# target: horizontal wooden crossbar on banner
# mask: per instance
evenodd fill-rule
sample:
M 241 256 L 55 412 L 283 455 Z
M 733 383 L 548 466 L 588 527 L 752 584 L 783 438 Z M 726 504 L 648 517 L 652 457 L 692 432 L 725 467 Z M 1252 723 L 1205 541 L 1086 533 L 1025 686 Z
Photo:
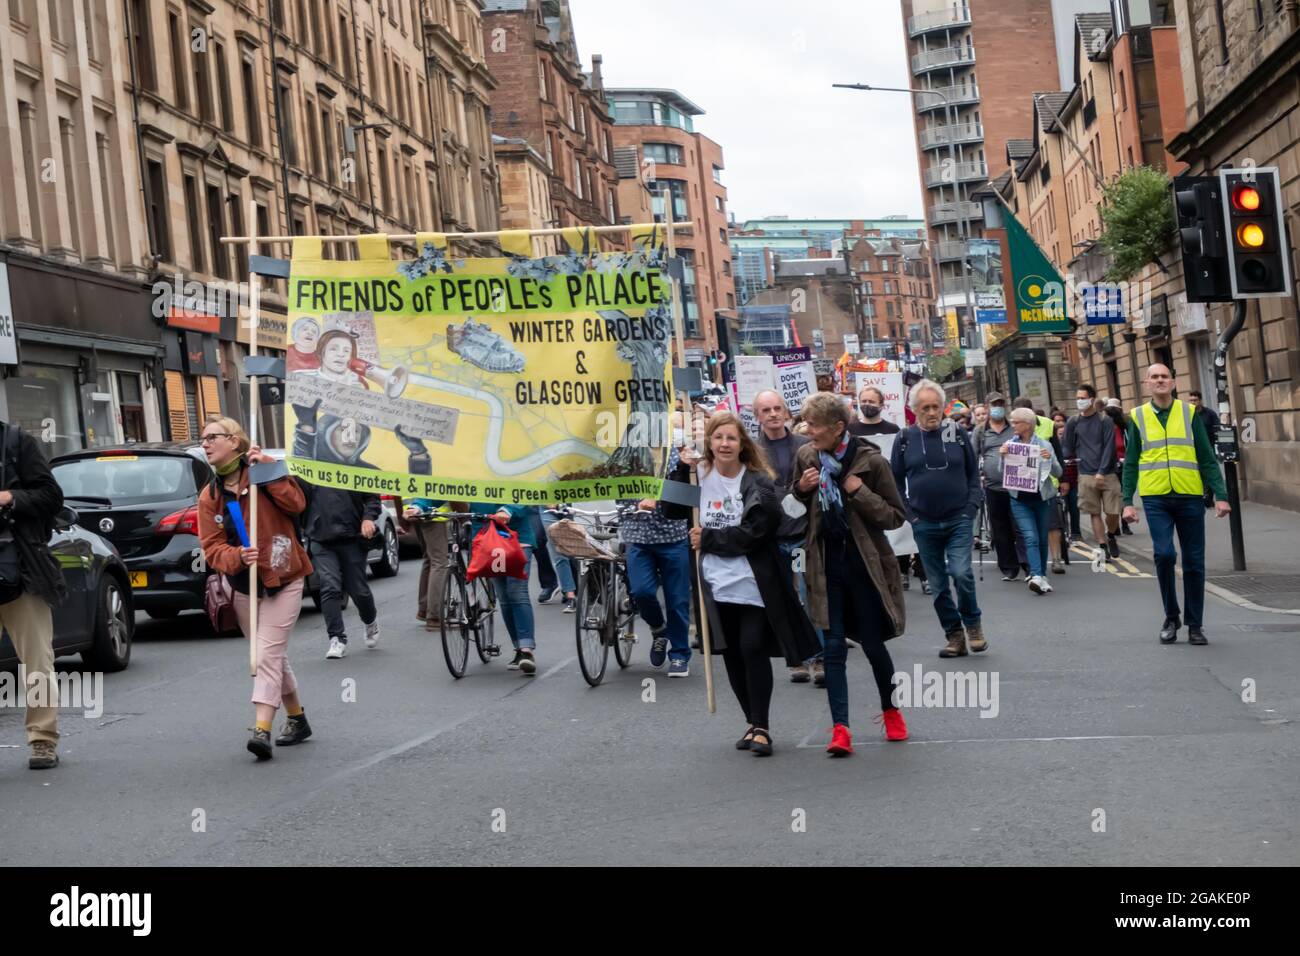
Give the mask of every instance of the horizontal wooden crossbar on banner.
M 676 231 L 685 231 L 695 228 L 691 222 L 670 223 L 643 223 L 612 226 L 555 228 L 538 230 L 525 230 L 530 237 L 557 236 L 577 231 L 600 235 L 635 232 L 670 228 Z M 221 237 L 222 244 L 239 244 L 289 242 L 299 239 L 308 239 L 334 243 L 356 241 L 361 235 L 330 235 L 302 236 L 241 237 Z M 449 241 L 460 240 L 495 239 L 501 236 L 502 230 L 487 232 L 453 233 L 434 233 Z M 418 234 L 387 234 L 386 238 L 392 242 L 412 242 L 417 240 Z

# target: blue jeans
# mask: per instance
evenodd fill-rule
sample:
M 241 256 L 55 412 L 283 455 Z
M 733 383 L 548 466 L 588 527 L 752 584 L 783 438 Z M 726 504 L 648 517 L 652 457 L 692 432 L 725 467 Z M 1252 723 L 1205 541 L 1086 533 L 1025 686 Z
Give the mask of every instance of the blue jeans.
M 913 523 L 913 532 L 927 577 L 934 591 L 934 607 L 946 635 L 963 626 L 980 626 L 981 614 L 977 601 L 972 559 L 973 544 L 970 520 L 961 515 L 949 519 L 938 521 L 916 518 Z M 954 603 L 949 587 L 950 576 L 958 596 L 958 603 Z
M 1050 508 L 1054 507 L 1054 503 L 1040 498 L 1027 498 L 1023 496 L 1011 498 L 1011 511 L 1025 544 L 1026 555 L 1031 575 L 1041 576 L 1046 573 L 1048 554 Z
M 872 667 L 882 711 L 892 708 L 894 665 L 883 640 L 893 627 L 856 544 L 850 539 L 841 539 L 838 554 L 832 542 L 823 543 L 828 620 L 824 641 L 825 684 L 833 723 L 849 726 L 849 705 L 846 667 L 845 612 L 851 610 L 856 628 L 854 639 L 860 644 Z
M 1201 627 L 1203 618 L 1205 571 L 1205 508 L 1202 498 L 1167 495 L 1143 498 L 1142 502 L 1152 538 L 1157 575 L 1166 618 L 1172 620 L 1180 620 L 1180 611 L 1177 598 L 1175 569 L 1177 558 L 1173 537 L 1176 529 L 1181 548 L 1184 588 L 1185 617 L 1181 618 L 1183 625 Z
M 684 538 L 681 542 L 646 544 L 628 544 L 626 555 L 628 576 L 632 594 L 642 619 L 654 630 L 665 627 L 670 646 L 669 655 L 670 660 L 690 661 L 691 653 L 689 642 L 690 604 L 692 597 L 689 545 Z M 660 605 L 657 596 L 662 585 L 667 615 Z
M 572 560 L 560 553 L 555 544 L 551 542 L 548 535 L 547 550 L 559 581 L 559 585 L 564 595 L 570 595 L 576 593 L 576 580 Z M 548 513 L 546 509 L 542 509 L 540 515 L 543 528 L 547 529 L 561 519 L 558 515 Z
M 787 565 L 793 569 L 794 561 L 794 551 L 803 549 L 804 541 L 800 539 L 778 541 L 778 548 Z M 807 591 L 804 571 L 792 571 L 800 601 L 806 608 L 807 602 Z M 818 639 L 824 649 L 827 643 L 821 628 L 815 628 Z M 811 660 L 821 659 L 824 655 L 820 654 Z
M 499 577 L 491 579 L 508 633 L 516 650 L 525 649 L 531 650 L 535 648 L 534 613 L 528 589 L 529 573 L 532 562 L 532 546 L 523 545 L 526 560 L 523 578 Z

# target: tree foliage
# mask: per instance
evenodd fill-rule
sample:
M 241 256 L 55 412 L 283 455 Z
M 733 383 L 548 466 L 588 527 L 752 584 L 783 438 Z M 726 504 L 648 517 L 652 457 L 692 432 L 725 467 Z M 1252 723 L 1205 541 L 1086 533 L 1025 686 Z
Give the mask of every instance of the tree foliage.
M 1157 261 L 1175 237 L 1177 229 L 1169 178 L 1164 172 L 1147 166 L 1142 166 L 1127 171 L 1104 188 L 1098 211 L 1102 222 L 1100 243 L 1112 258 L 1112 266 L 1106 277 L 1109 281 L 1124 281 L 1133 277 L 1146 265 Z

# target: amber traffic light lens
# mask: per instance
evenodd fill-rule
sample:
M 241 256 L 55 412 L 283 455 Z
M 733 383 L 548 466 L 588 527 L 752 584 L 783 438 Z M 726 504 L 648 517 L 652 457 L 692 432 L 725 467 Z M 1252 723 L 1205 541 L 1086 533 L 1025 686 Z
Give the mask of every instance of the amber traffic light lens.
M 1257 223 L 1245 223 L 1238 227 L 1236 234 L 1237 242 L 1242 246 L 1253 249 L 1263 246 L 1266 237 L 1263 230 Z
M 1251 186 L 1239 185 L 1232 192 L 1232 202 L 1235 209 L 1247 211 L 1255 211 L 1259 209 L 1261 200 L 1259 191 Z

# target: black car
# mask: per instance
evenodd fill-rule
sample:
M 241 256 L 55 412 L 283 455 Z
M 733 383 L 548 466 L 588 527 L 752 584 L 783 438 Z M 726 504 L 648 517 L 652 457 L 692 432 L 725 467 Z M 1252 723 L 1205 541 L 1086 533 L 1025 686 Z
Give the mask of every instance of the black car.
M 134 626 L 133 595 L 128 583 L 128 570 L 114 547 L 99 536 L 76 525 L 76 509 L 65 507 L 58 517 L 49 544 L 60 566 L 69 591 L 68 597 L 53 610 L 54 649 L 56 657 L 80 652 L 86 666 L 92 670 L 111 672 L 123 670 L 129 664 Z M 9 635 L 0 635 L 0 668 L 13 668 L 18 662 Z
M 53 457 L 50 467 L 69 505 L 78 510 L 80 526 L 106 538 L 116 547 L 128 571 L 135 607 L 155 618 L 172 618 L 182 611 L 203 608 L 207 572 L 198 537 L 198 493 L 210 478 L 211 470 L 197 443 L 146 443 L 91 449 Z
M 69 504 L 78 509 L 80 526 L 104 536 L 116 546 L 128 570 L 136 607 L 154 618 L 171 618 L 185 610 L 203 610 L 207 571 L 198 536 L 198 496 L 212 474 L 200 445 L 190 442 L 132 444 L 84 450 L 59 456 L 51 460 L 51 469 Z M 375 576 L 392 576 L 398 572 L 398 531 L 395 510 L 390 502 L 380 515 L 380 532 L 370 544 L 370 565 Z M 310 586 L 307 593 L 320 603 Z M 267 453 L 279 457 L 284 453 L 272 450 Z

